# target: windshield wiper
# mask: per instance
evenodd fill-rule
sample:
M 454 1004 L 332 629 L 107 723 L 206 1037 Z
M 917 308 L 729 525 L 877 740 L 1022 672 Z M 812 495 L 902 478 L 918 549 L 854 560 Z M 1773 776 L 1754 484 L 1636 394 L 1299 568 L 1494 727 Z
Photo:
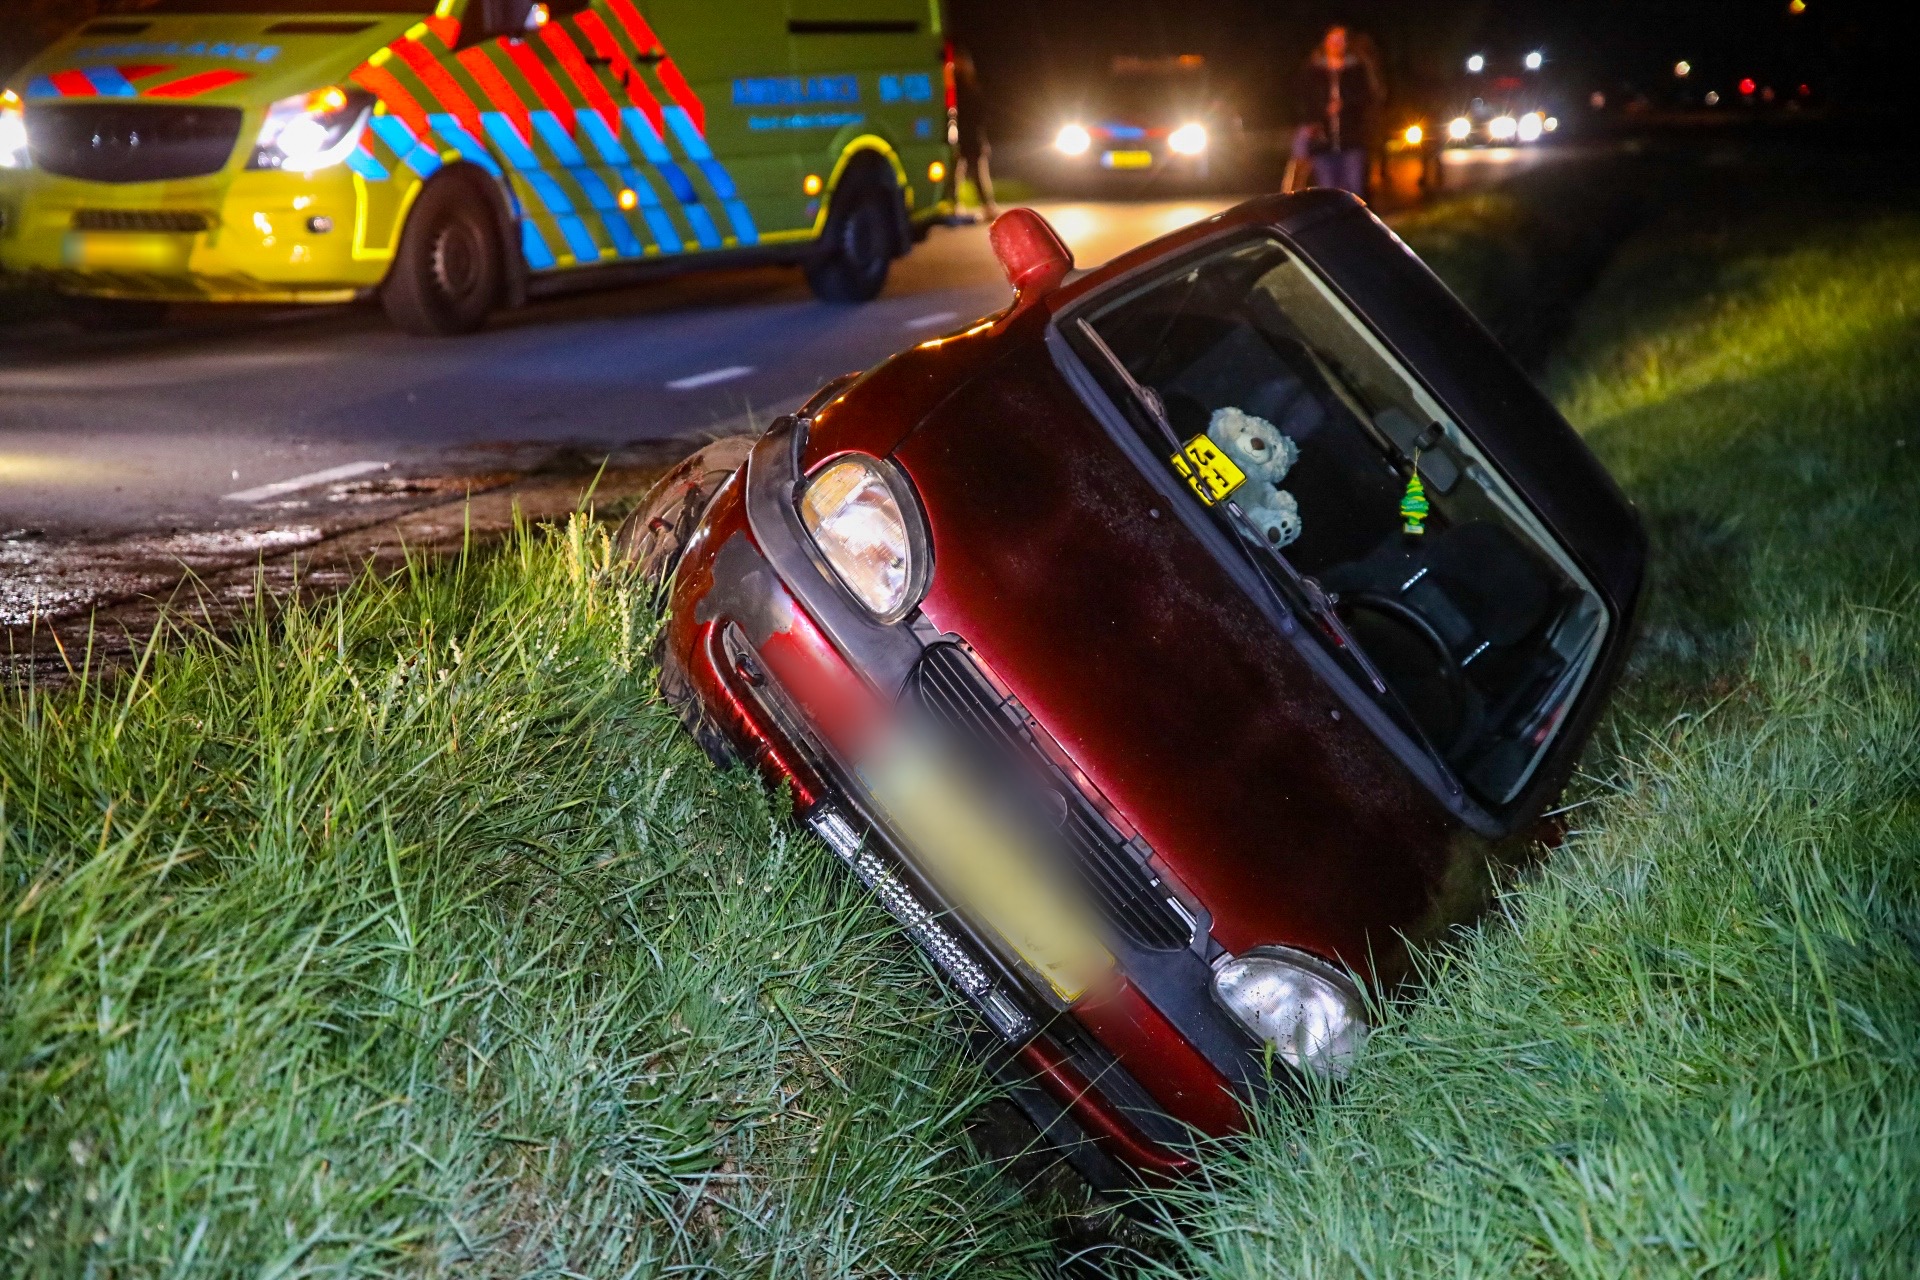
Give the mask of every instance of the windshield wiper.
M 1339 597 L 1325 591 L 1316 578 L 1302 573 L 1276 548 L 1268 548 L 1270 562 L 1279 569 L 1310 614 L 1336 643 L 1350 654 L 1377 692 L 1384 695 L 1390 692 L 1382 674 L 1353 637 L 1335 609 Z M 1236 502 L 1229 500 L 1224 505 L 1238 528 L 1257 544 L 1262 544 L 1258 531 Z

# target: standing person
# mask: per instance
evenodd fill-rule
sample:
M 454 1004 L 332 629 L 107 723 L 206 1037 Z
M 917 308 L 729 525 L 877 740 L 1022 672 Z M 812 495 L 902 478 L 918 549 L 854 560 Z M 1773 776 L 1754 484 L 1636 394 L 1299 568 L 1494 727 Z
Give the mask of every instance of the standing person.
M 953 61 L 957 135 L 955 139 L 954 200 L 957 211 L 961 198 L 962 183 L 971 176 L 977 189 L 985 218 L 989 223 L 998 217 L 988 165 L 990 149 L 984 126 L 983 114 L 984 104 L 975 64 L 969 52 L 964 49 L 955 49 Z
M 1367 177 L 1367 122 L 1374 105 L 1373 87 L 1359 58 L 1350 55 L 1347 27 L 1336 25 L 1329 27 L 1305 69 L 1300 113 L 1308 139 L 1315 185 L 1339 188 L 1364 197 Z

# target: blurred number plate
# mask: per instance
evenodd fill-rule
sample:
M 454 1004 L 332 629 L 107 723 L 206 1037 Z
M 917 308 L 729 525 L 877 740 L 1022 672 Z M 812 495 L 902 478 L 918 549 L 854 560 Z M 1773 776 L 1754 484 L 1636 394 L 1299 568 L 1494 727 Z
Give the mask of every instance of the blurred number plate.
M 1146 150 L 1114 150 L 1105 152 L 1102 158 L 1103 165 L 1110 169 L 1122 169 L 1133 170 L 1150 168 L 1153 163 L 1153 153 Z
M 1172 456 L 1171 461 L 1174 468 L 1206 505 L 1211 506 L 1229 496 L 1245 482 L 1246 474 L 1203 433 L 1187 442 L 1181 452 Z
M 903 736 L 892 741 L 878 761 L 859 772 L 913 857 L 945 894 L 1000 936 L 1065 1002 L 1072 1002 L 1113 965 L 1113 957 L 1086 924 L 1083 911 L 1072 895 L 1044 873 L 1041 853 L 1016 828 L 961 784 L 953 767 L 930 749 Z

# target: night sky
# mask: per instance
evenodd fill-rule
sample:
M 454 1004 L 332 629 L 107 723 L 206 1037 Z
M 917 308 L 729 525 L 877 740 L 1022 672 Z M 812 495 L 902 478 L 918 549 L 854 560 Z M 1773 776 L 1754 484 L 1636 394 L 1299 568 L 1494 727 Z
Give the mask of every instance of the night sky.
M 948 0 L 952 29 L 974 50 L 1006 129 L 1042 125 L 1049 83 L 1069 83 L 1118 52 L 1201 53 L 1236 85 L 1250 122 L 1277 122 L 1290 98 L 1292 78 L 1320 29 L 1335 19 L 1372 34 L 1381 46 L 1394 95 L 1410 99 L 1448 97 L 1469 52 L 1516 60 L 1530 49 L 1541 49 L 1561 94 L 1584 101 L 1588 92 L 1644 93 L 1661 102 L 1683 87 L 1702 93 L 1715 82 L 1730 87 L 1745 75 L 1786 88 L 1810 82 L 1822 102 L 1885 99 L 1913 73 L 1892 63 L 1912 45 L 1879 29 L 1889 20 L 1854 0 L 1806 0 L 1806 12 L 1792 16 L 1786 0 L 1415 0 L 1280 3 L 1263 0 Z M 1681 58 L 1693 64 L 1689 86 L 1675 86 L 1672 67 Z

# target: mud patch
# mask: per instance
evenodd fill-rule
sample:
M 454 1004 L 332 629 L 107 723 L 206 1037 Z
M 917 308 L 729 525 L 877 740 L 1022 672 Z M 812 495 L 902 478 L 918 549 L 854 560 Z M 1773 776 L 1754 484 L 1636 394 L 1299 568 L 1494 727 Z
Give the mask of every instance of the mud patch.
M 319 542 L 324 534 L 318 526 L 303 524 L 131 536 L 99 541 L 50 540 L 29 529 L 0 536 L 0 626 L 14 627 L 72 616 L 95 603 L 156 590 L 202 572 L 263 555 L 279 554 Z

